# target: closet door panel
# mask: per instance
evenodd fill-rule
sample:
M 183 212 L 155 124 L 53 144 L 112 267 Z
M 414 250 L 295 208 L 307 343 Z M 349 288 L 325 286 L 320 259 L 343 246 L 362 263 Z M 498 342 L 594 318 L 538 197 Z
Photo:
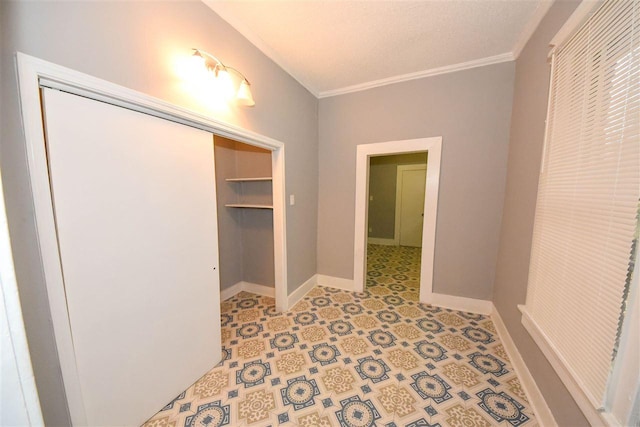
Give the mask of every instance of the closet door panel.
M 44 104 L 50 177 L 69 319 L 83 403 L 88 425 L 139 425 L 219 362 L 221 357 L 215 179 L 212 135 L 206 132 L 108 104 L 45 88 Z

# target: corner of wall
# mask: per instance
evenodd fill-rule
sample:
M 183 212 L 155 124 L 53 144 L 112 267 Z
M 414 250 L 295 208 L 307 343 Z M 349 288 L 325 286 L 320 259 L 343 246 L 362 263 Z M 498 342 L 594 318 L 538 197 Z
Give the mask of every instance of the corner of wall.
M 561 425 L 588 425 L 587 421 L 571 396 L 539 348 L 523 326 L 517 304 L 525 302 L 528 282 L 528 270 L 540 165 L 547 107 L 547 89 L 549 78 L 549 67 L 547 61 L 550 40 L 569 17 L 580 1 L 565 1 L 554 3 L 544 17 L 517 59 L 511 115 L 505 195 L 500 228 L 499 248 L 492 291 L 496 322 L 514 352 L 520 352 L 517 357 L 523 377 L 535 378 L 537 385 L 530 394 L 539 394 L 540 399 L 545 400 L 554 413 L 547 413 Z
M 494 305 L 491 317 L 497 332 L 525 392 L 529 399 L 534 412 L 540 425 L 545 426 L 558 426 L 558 425 L 547 403 L 534 378 L 529 370 L 503 321 L 497 308 Z

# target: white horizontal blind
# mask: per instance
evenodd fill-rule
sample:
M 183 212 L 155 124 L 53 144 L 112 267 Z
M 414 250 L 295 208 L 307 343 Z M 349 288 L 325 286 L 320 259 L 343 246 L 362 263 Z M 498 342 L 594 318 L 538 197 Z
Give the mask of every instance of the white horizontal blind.
M 525 310 L 596 408 L 602 407 L 615 344 L 635 231 L 640 193 L 640 146 L 639 137 L 640 115 L 640 1 L 606 1 L 569 41 L 554 54 L 545 152 L 540 176 L 529 278 L 529 286 Z

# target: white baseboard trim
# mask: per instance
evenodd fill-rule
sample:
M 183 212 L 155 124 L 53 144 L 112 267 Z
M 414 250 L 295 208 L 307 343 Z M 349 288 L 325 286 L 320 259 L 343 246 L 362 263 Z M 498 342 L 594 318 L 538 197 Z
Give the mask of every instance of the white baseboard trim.
M 543 427 L 557 427 L 558 425 L 552 413 L 543 396 L 520 354 L 505 325 L 497 309 L 493 305 L 492 310 L 491 317 L 501 341 L 515 371 L 526 394 L 538 422 Z
M 398 245 L 395 239 L 383 238 L 377 238 L 369 237 L 367 240 L 368 245 L 369 244 L 383 245 L 392 246 L 396 246 Z
M 245 291 L 264 296 L 275 297 L 275 288 L 273 287 L 258 284 L 247 282 L 241 281 L 236 283 L 230 287 L 221 290 L 221 301 L 226 300 L 234 296 L 242 291 Z
M 288 307 L 291 308 L 307 294 L 317 283 L 317 274 L 311 277 L 305 282 L 301 285 L 292 293 L 288 297 Z
M 241 288 L 243 282 L 238 282 L 233 285 L 220 291 L 220 297 L 221 301 L 224 301 L 230 298 L 231 298 L 243 290 Z
M 318 285 L 330 287 L 350 291 L 354 291 L 354 281 L 351 279 L 347 279 L 336 277 L 318 274 L 317 277 L 317 283 Z
M 427 298 L 427 303 L 430 304 L 459 311 L 470 312 L 488 315 L 492 313 L 493 309 L 493 303 L 490 301 L 463 297 L 443 294 L 433 293 Z
M 491 301 L 434 293 L 428 298 L 427 303 L 446 308 L 462 311 L 490 315 L 493 309 L 493 305 Z M 354 280 L 350 279 L 346 279 L 327 275 L 317 274 L 316 284 L 329 287 L 355 292 Z
M 242 291 L 245 291 L 264 296 L 272 297 L 275 298 L 275 287 L 268 286 L 242 281 Z

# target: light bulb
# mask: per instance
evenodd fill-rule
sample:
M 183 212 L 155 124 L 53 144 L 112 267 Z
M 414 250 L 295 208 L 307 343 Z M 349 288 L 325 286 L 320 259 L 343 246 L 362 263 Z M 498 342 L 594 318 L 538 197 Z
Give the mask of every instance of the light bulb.
M 224 99 L 229 100 L 234 97 L 234 84 L 232 79 L 230 75 L 226 69 L 219 67 L 216 71 L 216 90 Z
M 205 80 L 207 75 L 206 59 L 202 55 L 198 50 L 195 50 L 193 54 L 190 59 L 190 74 L 193 80 L 199 84 Z

